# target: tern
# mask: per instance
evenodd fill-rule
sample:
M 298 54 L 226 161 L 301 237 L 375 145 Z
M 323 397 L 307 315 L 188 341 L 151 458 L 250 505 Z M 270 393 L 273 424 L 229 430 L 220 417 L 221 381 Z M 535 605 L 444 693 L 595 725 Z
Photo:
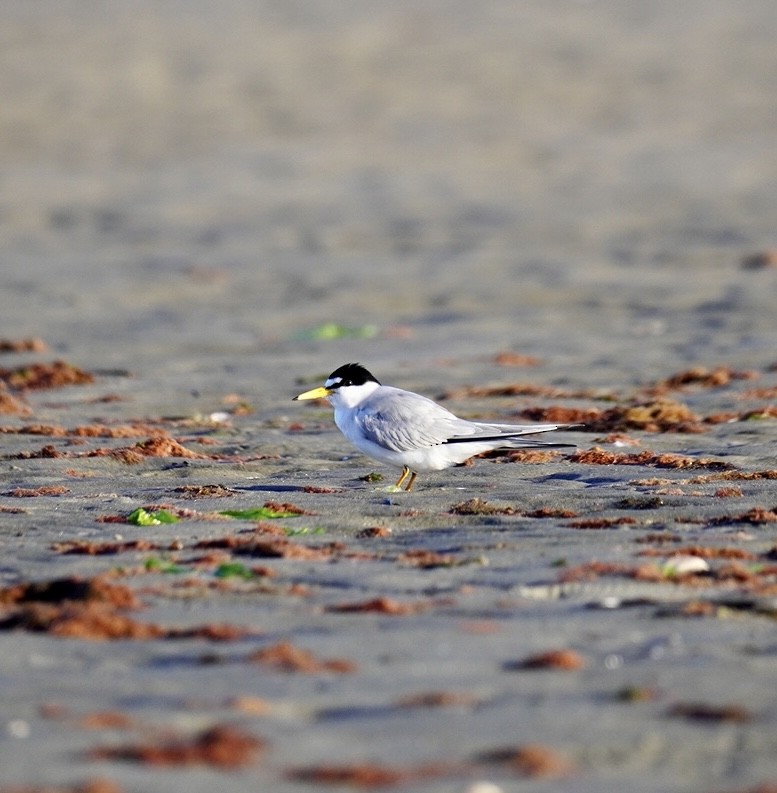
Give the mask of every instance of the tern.
M 327 399 L 333 406 L 335 423 L 345 437 L 358 449 L 371 458 L 403 469 L 394 487 L 408 491 L 413 487 L 418 472 L 440 470 L 462 463 L 475 455 L 499 448 L 521 449 L 567 447 L 575 445 L 550 443 L 524 438 L 528 436 L 573 426 L 569 424 L 549 424 L 517 425 L 475 422 L 463 419 L 425 396 L 399 388 L 383 385 L 360 363 L 347 363 L 333 371 L 322 386 L 297 395 L 294 400 Z

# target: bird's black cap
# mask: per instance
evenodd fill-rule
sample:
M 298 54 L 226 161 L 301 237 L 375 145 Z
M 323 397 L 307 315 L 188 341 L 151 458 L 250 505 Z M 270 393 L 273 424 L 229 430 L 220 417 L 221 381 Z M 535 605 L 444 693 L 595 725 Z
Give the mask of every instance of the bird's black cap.
M 368 382 L 380 383 L 365 367 L 358 363 L 348 363 L 339 367 L 329 375 L 327 382 L 334 382 L 332 387 L 355 386 L 363 385 Z

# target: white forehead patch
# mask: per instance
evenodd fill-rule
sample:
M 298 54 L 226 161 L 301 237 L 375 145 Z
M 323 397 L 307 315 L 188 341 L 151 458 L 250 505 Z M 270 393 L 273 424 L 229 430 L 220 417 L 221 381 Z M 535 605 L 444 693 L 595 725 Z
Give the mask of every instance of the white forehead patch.
M 331 388 L 339 386 L 342 382 L 342 378 L 338 376 L 339 377 L 328 379 L 325 384 L 325 388 Z

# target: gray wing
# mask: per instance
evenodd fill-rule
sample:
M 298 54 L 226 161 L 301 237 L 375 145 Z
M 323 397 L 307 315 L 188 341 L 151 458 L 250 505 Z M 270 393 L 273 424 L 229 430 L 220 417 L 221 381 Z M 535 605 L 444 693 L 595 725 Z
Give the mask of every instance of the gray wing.
M 550 431 L 566 425 L 549 424 L 519 425 L 488 424 L 468 421 L 457 417 L 445 408 L 421 395 L 395 388 L 385 387 L 358 408 L 355 419 L 364 435 L 369 440 L 393 451 L 408 451 L 448 443 L 483 442 L 503 442 L 507 444 L 519 436 Z M 538 441 L 527 441 L 515 445 L 543 445 Z
M 357 410 L 355 418 L 366 438 L 377 444 L 398 452 L 413 450 L 441 444 L 458 435 L 468 435 L 478 431 L 477 426 L 458 418 L 448 410 L 423 396 L 399 389 L 384 387 L 381 391 L 365 401 Z
M 519 436 L 541 433 L 573 425 L 555 424 L 513 425 L 472 422 L 457 417 L 445 408 L 421 395 L 395 388 L 384 387 L 379 394 L 375 394 L 357 409 L 356 419 L 365 437 L 369 440 L 393 451 L 408 451 L 448 443 L 487 442 L 526 447 L 550 445 L 565 446 L 569 444 L 547 444 L 531 439 L 520 441 L 516 440 Z

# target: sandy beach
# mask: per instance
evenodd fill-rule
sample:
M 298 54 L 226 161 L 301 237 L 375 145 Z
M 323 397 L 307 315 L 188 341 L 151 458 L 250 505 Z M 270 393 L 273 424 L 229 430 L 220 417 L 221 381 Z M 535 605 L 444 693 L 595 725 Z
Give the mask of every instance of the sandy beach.
M 777 787 L 777 286 L 776 5 L 766 0 L 703 2 L 333 2 L 9 2 L 0 11 L 0 439 L 0 793 L 154 793 L 395 789 L 431 793 L 603 793 L 765 793 Z M 384 382 L 430 395 L 463 417 L 509 422 L 583 422 L 558 437 L 578 448 L 527 455 L 497 454 L 420 478 L 410 493 L 389 490 L 398 473 L 358 454 L 334 427 L 329 406 L 290 401 L 348 361 L 360 361 Z

